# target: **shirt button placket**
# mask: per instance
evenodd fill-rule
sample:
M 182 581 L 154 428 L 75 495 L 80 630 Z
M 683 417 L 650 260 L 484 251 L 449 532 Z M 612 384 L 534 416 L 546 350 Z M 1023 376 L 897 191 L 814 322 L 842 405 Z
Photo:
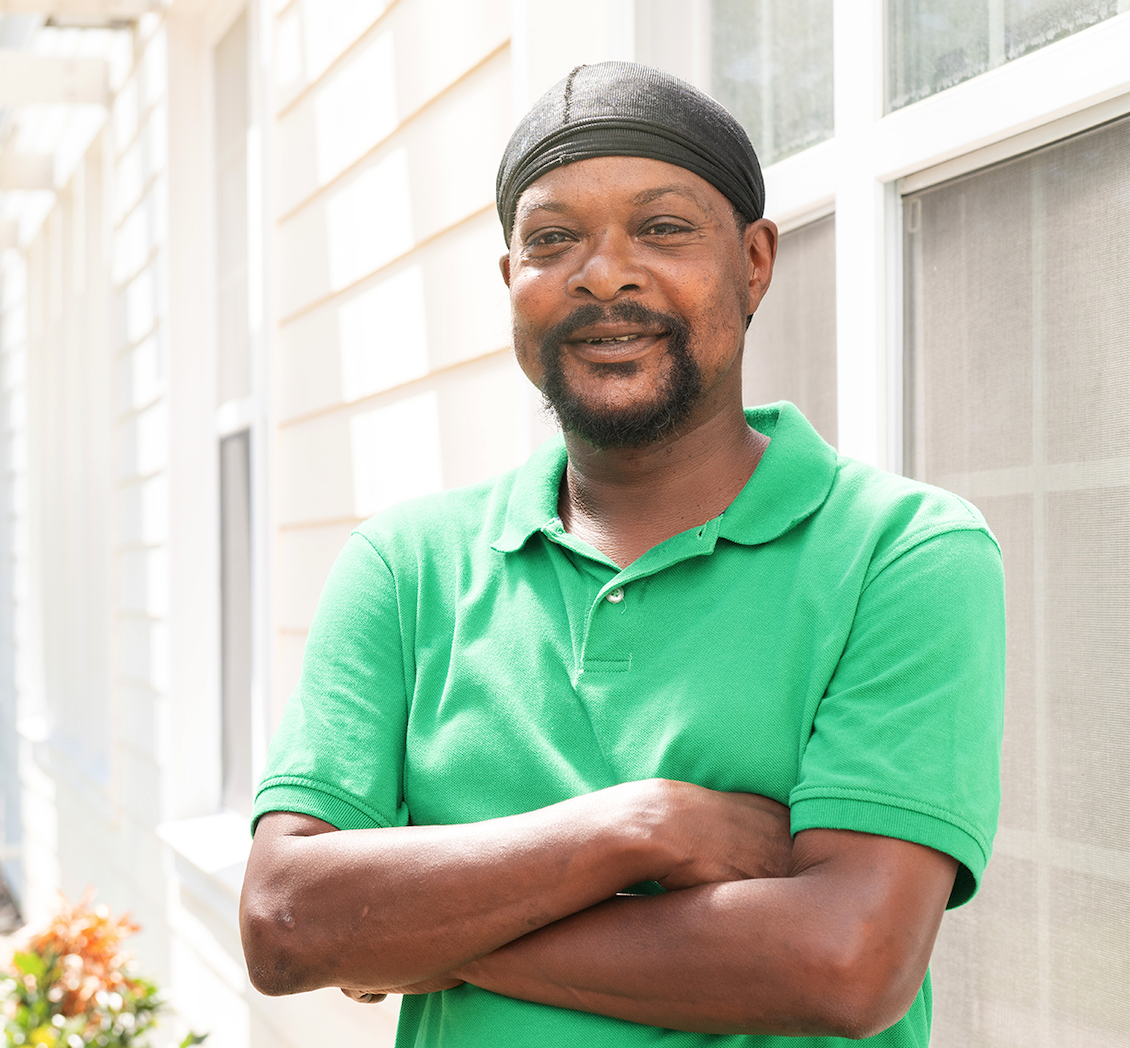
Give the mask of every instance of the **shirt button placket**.
M 617 587 L 606 594 L 605 598 L 609 603 L 616 604 L 622 602 L 625 595 L 622 587 Z

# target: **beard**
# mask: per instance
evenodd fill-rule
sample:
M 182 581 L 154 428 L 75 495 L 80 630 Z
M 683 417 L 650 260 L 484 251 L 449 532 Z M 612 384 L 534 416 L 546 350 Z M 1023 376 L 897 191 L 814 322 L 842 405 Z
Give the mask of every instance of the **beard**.
M 563 430 L 577 435 L 598 450 L 637 448 L 657 442 L 672 432 L 690 413 L 702 389 L 702 372 L 689 350 L 689 328 L 681 318 L 656 312 L 632 302 L 622 302 L 606 310 L 594 304 L 579 307 L 546 334 L 540 346 L 540 361 L 543 372 L 542 395 L 545 406 L 557 419 Z M 666 334 L 670 367 L 656 396 L 648 402 L 617 407 L 586 403 L 569 385 L 564 374 L 561 346 L 575 331 L 602 321 L 616 321 L 662 327 Z M 631 376 L 639 368 L 636 361 L 584 364 L 592 373 L 610 376 Z

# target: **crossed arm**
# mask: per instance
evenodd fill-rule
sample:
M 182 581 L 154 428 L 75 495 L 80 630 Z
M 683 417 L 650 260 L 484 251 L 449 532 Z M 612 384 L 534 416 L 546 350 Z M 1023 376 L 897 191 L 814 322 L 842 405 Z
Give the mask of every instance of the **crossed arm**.
M 823 1034 L 860 1037 L 885 1029 L 904 1014 L 920 987 L 956 869 L 955 859 L 914 843 L 847 831 L 807 830 L 790 840 L 787 809 L 764 797 L 712 791 L 685 783 L 654 780 L 617 786 L 525 814 L 473 824 L 342 831 L 309 816 L 276 811 L 259 820 L 240 905 L 243 940 L 253 984 L 265 994 L 284 994 L 337 985 L 356 992 L 427 992 L 468 982 L 505 995 L 676 1029 L 715 1033 Z M 669 890 L 660 896 L 616 897 L 626 886 L 655 879 Z

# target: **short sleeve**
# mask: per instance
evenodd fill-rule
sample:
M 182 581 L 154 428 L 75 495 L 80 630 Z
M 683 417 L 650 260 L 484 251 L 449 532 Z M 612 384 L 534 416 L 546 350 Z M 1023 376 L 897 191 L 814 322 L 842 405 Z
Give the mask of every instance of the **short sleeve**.
M 389 567 L 365 538 L 354 533 L 338 557 L 325 586 L 309 632 L 299 684 L 291 696 L 269 750 L 265 772 L 254 805 L 253 822 L 268 811 L 292 811 L 313 816 L 345 829 L 407 824 L 408 815 L 403 799 L 404 742 L 407 718 L 406 675 L 396 583 Z
M 790 796 L 793 833 L 810 828 L 847 829 L 915 841 L 949 854 L 961 863 L 949 906 L 958 906 L 973 896 L 989 858 L 1000 806 L 1000 759 L 1003 724 L 1005 639 L 1003 579 L 999 549 L 985 530 L 969 529 L 935 534 L 883 565 L 864 587 L 845 649 L 815 716 L 812 732 L 802 754 L 799 779 Z

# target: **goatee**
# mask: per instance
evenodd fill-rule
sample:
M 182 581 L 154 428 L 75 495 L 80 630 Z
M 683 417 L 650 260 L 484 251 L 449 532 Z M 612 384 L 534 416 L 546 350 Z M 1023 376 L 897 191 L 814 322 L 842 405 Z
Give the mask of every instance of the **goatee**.
M 577 435 L 597 449 L 621 449 L 642 447 L 656 442 L 668 435 L 688 416 L 702 389 L 701 370 L 689 351 L 689 328 L 680 318 L 655 312 L 633 302 L 621 302 L 606 310 L 594 304 L 579 307 L 546 334 L 539 349 L 544 381 L 541 390 L 545 405 L 556 417 L 563 430 Z M 634 323 L 650 329 L 661 328 L 665 334 L 670 367 L 658 393 L 650 402 L 618 408 L 589 404 L 580 399 L 567 383 L 564 373 L 561 346 L 576 330 L 602 322 Z M 637 361 L 585 365 L 594 373 L 630 375 L 638 369 Z

